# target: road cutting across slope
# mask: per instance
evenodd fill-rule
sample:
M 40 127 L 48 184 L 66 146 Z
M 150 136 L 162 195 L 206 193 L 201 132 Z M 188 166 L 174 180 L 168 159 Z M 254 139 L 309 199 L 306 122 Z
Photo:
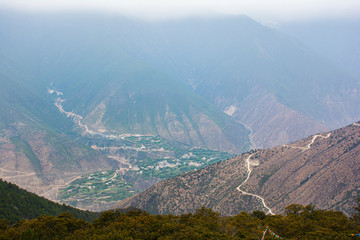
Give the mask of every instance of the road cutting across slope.
M 244 182 L 241 183 L 236 189 L 241 193 L 245 195 L 249 195 L 257 198 L 260 199 L 263 205 L 268 211 L 269 214 L 274 215 L 274 214 L 270 208 L 266 205 L 264 198 L 261 197 L 261 196 L 247 192 L 241 190 L 241 186 L 247 182 L 249 178 L 252 171 L 250 164 L 250 159 L 253 155 L 254 154 L 250 154 L 245 161 L 247 167 L 248 173 L 247 177 Z
M 310 149 L 312 144 L 314 143 L 317 138 L 323 138 L 325 139 L 330 137 L 331 135 L 331 133 L 329 133 L 325 136 L 319 134 L 315 135 L 314 135 L 310 143 L 305 147 L 300 147 L 288 145 L 282 145 L 285 147 L 295 148 L 305 150 L 303 151 Z
M 246 195 L 252 196 L 261 200 L 262 204 L 267 210 L 269 214 L 274 215 L 274 214 L 271 209 L 266 205 L 265 200 L 264 198 L 256 194 L 251 193 L 241 190 L 241 186 L 245 184 L 248 180 L 250 177 L 252 171 L 251 166 L 250 158 L 255 154 L 253 153 L 246 158 L 245 162 L 247 169 L 248 173 L 246 178 L 236 189 L 243 194 Z M 331 133 L 329 133 L 325 136 L 318 134 L 313 136 L 312 139 L 309 144 L 305 147 L 299 147 L 287 145 L 282 145 L 284 146 L 292 148 L 296 148 L 301 149 L 304 151 L 310 149 L 311 147 L 314 143 L 317 138 L 321 138 L 325 139 L 330 137 L 331 135 Z M 354 123 L 355 124 L 353 125 L 360 126 L 360 124 Z

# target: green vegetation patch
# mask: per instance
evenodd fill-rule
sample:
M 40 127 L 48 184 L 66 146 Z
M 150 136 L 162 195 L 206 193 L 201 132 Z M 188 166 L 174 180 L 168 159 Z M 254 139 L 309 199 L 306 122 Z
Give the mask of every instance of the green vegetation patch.
M 162 180 L 174 177 L 187 172 L 205 167 L 211 164 L 234 157 L 234 155 L 225 152 L 221 152 L 202 148 L 191 148 L 187 146 L 171 144 L 158 136 L 131 136 L 125 137 L 120 141 L 111 139 L 106 140 L 100 139 L 98 144 L 93 138 L 89 144 L 101 146 L 102 152 L 108 155 L 121 156 L 129 161 L 129 168 L 123 172 L 113 170 L 96 172 L 85 175 L 80 179 L 73 182 L 66 188 L 60 190 L 59 199 L 64 203 L 76 206 L 79 201 L 89 206 L 95 203 L 109 203 L 118 201 L 124 199 L 142 191 L 153 184 Z M 118 150 L 109 150 L 115 147 L 124 147 Z
M 0 221 L 0 239 L 109 239 L 219 239 L 223 240 L 238 239 L 305 239 L 309 240 L 328 239 L 335 239 L 344 240 L 357 238 L 356 234 L 360 233 L 360 220 L 359 207 L 355 208 L 359 211 L 349 218 L 339 211 L 327 211 L 316 209 L 312 206 L 305 206 L 294 204 L 285 208 L 285 215 L 267 215 L 259 210 L 252 213 L 242 212 L 234 216 L 222 216 L 218 213 L 204 207 L 195 211 L 195 213 L 184 214 L 180 216 L 168 215 L 152 215 L 137 209 L 131 209 L 103 212 L 92 224 L 75 218 L 70 214 L 62 214 L 56 217 L 48 216 L 42 216 L 32 220 L 22 221 L 14 225 L 10 225 L 4 220 Z
M 168 158 L 162 159 L 146 159 L 139 161 L 138 166 L 140 170 L 140 173 L 147 177 L 153 177 L 161 179 L 161 180 L 174 177 L 181 174 L 194 170 L 199 169 L 214 163 L 231 158 L 233 155 L 228 153 L 215 151 L 207 149 L 196 148 L 194 149 L 188 149 L 185 151 L 178 151 L 178 154 L 182 154 L 179 158 L 173 159 Z
M 98 217 L 98 213 L 94 213 L 87 211 L 82 211 L 66 205 L 61 205 L 48 200 L 35 194 L 26 191 L 13 184 L 0 180 L 0 219 L 5 219 L 9 220 L 13 223 L 20 220 L 25 219 L 32 219 L 44 214 L 54 216 L 58 215 L 64 212 L 69 212 L 75 216 L 75 217 L 83 219 L 87 221 L 91 221 L 97 217 Z
M 68 204 L 75 205 L 79 198 L 84 202 L 94 203 L 109 202 L 113 202 L 129 197 L 134 194 L 134 186 L 128 183 L 124 180 L 120 174 L 112 170 L 113 171 L 108 171 L 96 172 L 83 176 L 83 178 L 75 180 L 71 185 L 61 190 L 59 195 L 59 199 Z

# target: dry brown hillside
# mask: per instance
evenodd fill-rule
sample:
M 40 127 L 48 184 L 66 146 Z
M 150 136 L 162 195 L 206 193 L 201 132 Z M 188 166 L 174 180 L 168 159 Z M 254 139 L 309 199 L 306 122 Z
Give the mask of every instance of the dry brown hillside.
M 319 208 L 340 210 L 350 214 L 360 191 L 360 164 L 360 123 L 356 123 L 331 132 L 314 135 L 288 145 L 279 146 L 274 148 L 253 151 L 223 162 L 218 163 L 197 171 L 191 172 L 162 182 L 137 195 L 119 202 L 115 207 L 120 208 L 131 206 L 141 208 L 151 213 L 162 214 L 168 213 L 177 214 L 192 212 L 204 205 L 226 215 L 232 215 L 244 210 L 251 211 L 258 209 L 268 212 L 281 213 L 287 205 L 294 203 L 305 205 L 312 204 Z M 249 174 L 248 165 L 251 171 L 249 178 L 246 180 Z

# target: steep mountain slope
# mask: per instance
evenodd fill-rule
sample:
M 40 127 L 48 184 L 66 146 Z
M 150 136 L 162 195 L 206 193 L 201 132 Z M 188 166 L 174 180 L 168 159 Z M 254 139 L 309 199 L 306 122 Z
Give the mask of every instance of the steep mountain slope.
M 341 210 L 348 214 L 352 213 L 352 208 L 359 193 L 359 168 L 358 164 L 360 148 L 360 123 L 356 123 L 328 133 L 318 134 L 290 144 L 268 149 L 251 151 L 229 160 L 217 163 L 206 168 L 185 174 L 162 182 L 139 194 L 119 202 L 115 207 L 121 208 L 131 206 L 141 208 L 152 213 L 167 213 L 180 214 L 193 211 L 202 206 L 206 206 L 227 215 L 233 215 L 243 211 L 252 211 L 258 209 L 268 212 L 279 213 L 283 211 L 284 207 L 294 203 L 305 205 L 311 204 L 323 209 L 330 209 Z
M 281 208 L 290 203 L 297 202 L 316 205 L 325 209 L 332 209 L 344 211 L 348 214 L 352 212 L 352 208 L 359 193 L 359 180 L 358 175 L 359 171 L 360 131 L 360 124 L 356 123 L 349 126 L 324 134 L 316 135 L 290 145 L 283 146 L 273 149 L 274 152 L 260 152 L 258 158 L 261 161 L 265 161 L 256 170 L 244 187 L 250 192 L 254 191 L 264 195 L 268 201 L 269 205 L 277 212 L 281 211 Z M 275 151 L 283 152 L 277 155 Z
M 100 213 L 94 213 L 73 208 L 69 206 L 57 204 L 20 188 L 14 184 L 8 183 L 0 179 L 0 219 L 4 219 L 9 220 L 13 223 L 25 219 L 33 219 L 45 214 L 55 216 L 65 212 L 68 212 L 74 215 L 75 217 L 83 219 L 87 221 L 91 221 L 98 217 Z

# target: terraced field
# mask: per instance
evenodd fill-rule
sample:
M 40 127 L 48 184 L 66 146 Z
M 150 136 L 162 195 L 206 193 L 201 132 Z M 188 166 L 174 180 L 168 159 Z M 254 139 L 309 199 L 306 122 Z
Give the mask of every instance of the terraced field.
M 193 148 L 183 145 L 176 146 L 157 136 L 129 136 L 109 139 L 105 138 L 88 138 L 87 143 L 94 149 L 106 155 L 117 162 L 118 169 L 106 171 L 101 171 L 85 174 L 72 182 L 60 190 L 58 197 L 59 201 L 74 206 L 86 209 L 99 210 L 105 209 L 112 205 L 117 201 L 131 196 L 142 191 L 160 181 L 169 178 L 194 170 L 199 169 L 219 161 L 231 158 L 232 154 L 201 148 Z

